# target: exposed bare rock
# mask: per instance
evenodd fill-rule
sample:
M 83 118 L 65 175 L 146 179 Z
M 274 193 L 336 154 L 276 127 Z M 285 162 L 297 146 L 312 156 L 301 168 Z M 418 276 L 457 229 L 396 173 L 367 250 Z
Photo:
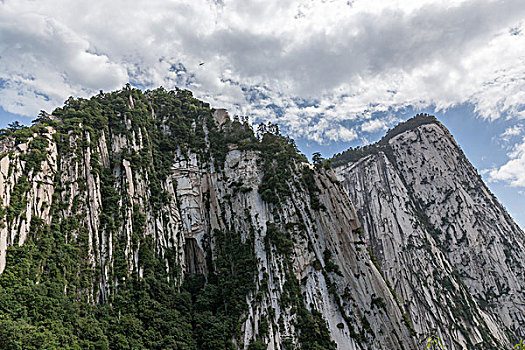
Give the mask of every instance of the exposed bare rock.
M 452 350 L 478 346 L 501 349 L 509 346 L 525 335 L 525 259 L 522 253 L 525 246 L 524 234 L 488 189 L 445 127 L 431 116 L 418 116 L 390 131 L 385 138 L 375 145 L 350 151 L 335 158 L 337 175 L 348 191 L 362 221 L 367 244 L 376 257 L 386 278 L 401 297 L 421 341 L 431 335 L 439 335 Z

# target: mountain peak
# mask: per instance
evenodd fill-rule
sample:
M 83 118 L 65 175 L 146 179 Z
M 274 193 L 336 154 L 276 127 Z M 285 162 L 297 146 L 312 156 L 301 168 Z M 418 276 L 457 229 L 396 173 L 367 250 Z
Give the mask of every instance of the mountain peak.
M 378 142 L 361 147 L 351 148 L 341 153 L 334 155 L 331 161 L 333 166 L 336 167 L 344 165 L 348 163 L 354 162 L 370 154 L 376 154 L 380 151 L 384 151 L 389 148 L 389 142 L 397 136 L 409 131 L 414 130 L 424 125 L 434 124 L 439 126 L 446 134 L 452 137 L 447 128 L 443 126 L 435 116 L 424 113 L 419 113 L 406 121 L 397 125 L 392 129 L 389 130 Z
M 50 115 L 43 113 L 32 127 L 14 127 L 0 132 L 5 147 L 0 154 L 0 299 L 2 322 L 0 329 L 0 348 L 37 348 L 41 344 L 55 344 L 57 348 L 239 349 L 418 349 L 430 337 L 440 337 L 449 348 L 503 349 L 523 333 L 523 260 L 519 254 L 524 249 L 523 234 L 488 191 L 447 131 L 434 117 L 421 114 L 394 128 L 378 143 L 344 153 L 358 160 L 352 166 L 335 168 L 336 173 L 321 164 L 307 167 L 293 140 L 281 135 L 276 124 L 259 125 L 256 135 L 244 117 L 229 118 L 226 110 L 214 109 L 185 90 L 167 91 L 161 88 L 144 92 L 126 86 L 123 90 L 101 94 L 90 99 L 70 99 Z
M 411 118 L 404 122 L 400 123 L 393 128 L 389 130 L 386 134 L 377 144 L 383 145 L 388 143 L 392 138 L 405 132 L 410 130 L 414 130 L 423 125 L 432 124 L 442 125 L 435 116 L 424 113 L 420 113 Z
M 363 225 L 364 236 L 386 277 L 407 303 L 407 312 L 413 317 L 415 330 L 422 334 L 435 332 L 454 348 L 473 348 L 475 344 L 483 344 L 483 348 L 501 348 L 523 335 L 524 314 L 521 305 L 523 298 L 523 260 L 512 255 L 515 248 L 525 246 L 523 233 L 490 191 L 449 132 L 434 116 L 418 115 L 389 131 L 386 136 L 374 145 L 349 150 L 335 158 L 336 174 L 348 191 Z M 460 329 L 460 337 L 449 330 Z M 500 329 L 491 333 L 484 329 Z

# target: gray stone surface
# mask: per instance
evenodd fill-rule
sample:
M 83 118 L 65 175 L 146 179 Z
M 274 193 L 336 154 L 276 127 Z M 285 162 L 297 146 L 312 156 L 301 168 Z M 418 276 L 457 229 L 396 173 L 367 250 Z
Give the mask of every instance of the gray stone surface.
M 420 340 L 434 334 L 440 336 L 453 349 L 471 348 L 484 341 L 486 348 L 491 342 L 495 348 L 508 348 L 517 338 L 525 336 L 525 260 L 524 256 L 525 238 L 524 234 L 488 189 L 445 127 L 437 121 L 410 129 L 388 140 L 388 146 L 336 169 L 338 178 L 342 181 L 357 209 L 364 228 L 365 240 L 377 258 L 386 278 L 404 301 Z

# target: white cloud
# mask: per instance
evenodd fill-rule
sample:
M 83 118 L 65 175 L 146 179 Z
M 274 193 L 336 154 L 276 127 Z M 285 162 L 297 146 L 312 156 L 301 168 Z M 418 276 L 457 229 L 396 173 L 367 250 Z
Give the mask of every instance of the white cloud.
M 512 142 L 515 142 L 517 138 L 521 136 L 524 132 L 525 130 L 523 125 L 521 124 L 516 124 L 506 128 L 504 132 L 494 138 L 505 146 Z
M 494 169 L 489 172 L 489 181 L 503 181 L 508 182 L 511 186 L 518 187 L 525 187 L 525 138 L 523 138 L 522 142 L 514 147 L 514 149 L 509 155 L 510 160 L 499 168 Z
M 523 126 L 519 125 L 515 125 L 510 127 L 509 127 L 500 135 L 503 137 L 511 137 L 520 135 L 523 131 Z
M 83 96 L 121 86 L 129 80 L 139 87 L 183 87 L 191 89 L 196 96 L 238 114 L 248 114 L 254 119 L 278 121 L 293 136 L 302 136 L 319 142 L 352 140 L 358 137 L 358 132 L 375 132 L 390 126 L 394 118 L 372 119 L 373 112 L 391 113 L 405 106 L 447 108 L 462 103 L 472 103 L 483 118 L 492 119 L 505 115 L 525 118 L 525 37 L 524 33 L 525 3 L 521 0 L 426 0 L 422 1 L 396 0 L 316 1 L 242 0 L 114 1 L 4 0 L 0 5 L 0 104 L 6 111 L 34 116 L 41 109 L 51 109 L 61 104 L 70 95 Z
M 508 126 L 503 132 L 493 136 L 492 141 L 499 145 L 502 149 L 506 149 L 507 151 L 512 150 L 521 139 L 522 135 L 525 134 L 525 128 L 520 121 L 518 116 L 517 121 L 512 119 L 512 125 Z
M 357 138 L 357 134 L 355 130 L 349 129 L 340 125 L 336 128 L 330 129 L 325 133 L 328 139 L 334 141 L 341 141 L 346 142 L 351 141 Z
M 381 131 L 387 129 L 386 124 L 384 120 L 374 119 L 376 120 L 373 120 L 367 121 L 362 124 L 361 125 L 361 130 L 365 132 L 371 133 Z
M 3 9 L 0 13 L 0 48 L 2 53 L 0 60 L 0 79 L 4 82 L 3 87 L 0 91 L 0 104 L 8 111 L 21 114 L 35 114 L 39 109 L 55 107 L 72 93 L 84 95 L 99 89 L 113 89 L 125 83 L 128 78 L 126 70 L 117 64 L 110 62 L 106 55 L 89 52 L 90 44 L 54 18 L 34 13 L 22 13 L 9 11 L 6 4 L 2 4 Z

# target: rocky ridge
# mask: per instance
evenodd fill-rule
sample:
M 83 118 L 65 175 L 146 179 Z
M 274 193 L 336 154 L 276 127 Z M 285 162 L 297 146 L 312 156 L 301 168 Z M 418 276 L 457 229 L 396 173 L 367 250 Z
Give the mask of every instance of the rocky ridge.
M 337 175 L 348 191 L 363 225 L 365 239 L 384 275 L 401 299 L 412 320 L 414 328 L 420 338 L 433 333 L 438 335 L 450 349 L 476 348 L 493 349 L 510 348 L 525 335 L 525 260 L 522 253 L 525 246 L 525 235 L 489 190 L 445 127 L 432 116 L 419 115 L 393 129 L 377 144 L 344 152 L 333 159 Z

